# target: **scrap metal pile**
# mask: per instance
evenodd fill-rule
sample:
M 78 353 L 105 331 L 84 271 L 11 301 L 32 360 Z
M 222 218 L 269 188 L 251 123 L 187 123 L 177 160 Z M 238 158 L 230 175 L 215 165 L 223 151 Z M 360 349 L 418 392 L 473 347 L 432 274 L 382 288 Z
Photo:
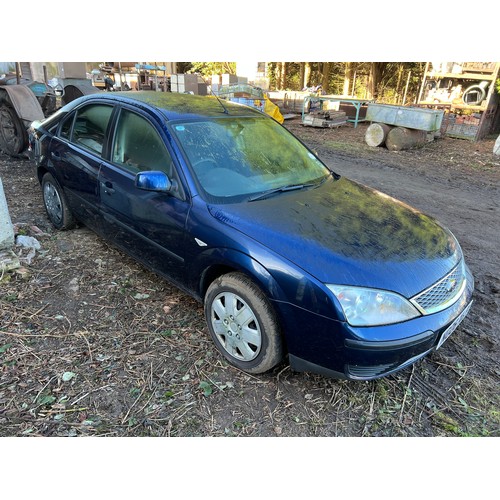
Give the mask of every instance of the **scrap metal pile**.
M 331 128 L 338 127 L 347 123 L 347 116 L 345 112 L 341 111 L 333 110 L 317 110 L 305 115 L 302 122 L 304 126 L 320 127 L 324 128 L 327 127 Z

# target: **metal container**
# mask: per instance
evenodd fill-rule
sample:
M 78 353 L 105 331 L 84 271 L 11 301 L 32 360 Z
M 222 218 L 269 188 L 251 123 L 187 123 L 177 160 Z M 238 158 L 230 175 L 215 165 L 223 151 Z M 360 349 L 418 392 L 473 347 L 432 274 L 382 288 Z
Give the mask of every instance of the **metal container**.
M 440 130 L 444 114 L 442 110 L 429 109 L 370 103 L 367 108 L 366 119 L 368 121 L 403 127 L 431 132 L 439 132 Z

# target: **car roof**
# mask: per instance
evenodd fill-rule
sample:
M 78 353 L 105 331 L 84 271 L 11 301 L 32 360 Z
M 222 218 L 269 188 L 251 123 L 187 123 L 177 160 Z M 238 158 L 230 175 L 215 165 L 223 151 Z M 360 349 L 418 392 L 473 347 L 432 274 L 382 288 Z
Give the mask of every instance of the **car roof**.
M 71 108 L 81 103 L 90 101 L 95 102 L 100 100 L 120 102 L 138 105 L 147 108 L 153 108 L 160 112 L 167 120 L 190 119 L 199 119 L 208 117 L 235 116 L 263 116 L 261 112 L 256 109 L 211 96 L 203 96 L 168 92 L 146 91 L 123 91 L 119 92 L 104 92 L 82 97 L 70 103 Z

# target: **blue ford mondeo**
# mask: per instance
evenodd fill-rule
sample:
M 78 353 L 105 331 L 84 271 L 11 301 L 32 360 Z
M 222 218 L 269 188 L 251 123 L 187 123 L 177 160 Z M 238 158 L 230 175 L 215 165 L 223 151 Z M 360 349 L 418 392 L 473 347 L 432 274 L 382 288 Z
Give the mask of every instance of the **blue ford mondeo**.
M 251 374 L 263 373 L 287 360 L 293 370 L 314 372 L 338 378 L 366 380 L 384 376 L 409 365 L 441 346 L 466 315 L 472 303 L 473 281 L 456 238 L 436 220 L 384 194 L 332 173 L 310 150 L 280 124 L 255 109 L 210 97 L 156 92 L 99 93 L 77 99 L 43 121 L 33 123 L 30 130 L 30 152 L 36 163 L 47 214 L 56 229 L 69 229 L 79 221 L 203 303 L 208 330 L 218 350 L 230 363 Z

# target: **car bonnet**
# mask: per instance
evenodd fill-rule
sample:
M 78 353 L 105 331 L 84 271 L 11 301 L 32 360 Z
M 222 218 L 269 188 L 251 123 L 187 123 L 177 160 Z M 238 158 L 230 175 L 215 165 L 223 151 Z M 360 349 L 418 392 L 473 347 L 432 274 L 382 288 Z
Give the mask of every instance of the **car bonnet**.
M 346 284 L 391 290 L 410 298 L 441 278 L 458 263 L 462 255 L 461 250 L 454 236 L 434 219 L 385 194 L 344 178 L 331 179 L 316 188 L 278 194 L 258 201 L 226 205 L 210 205 L 209 210 L 213 217 L 250 237 L 294 264 L 324 283 Z

